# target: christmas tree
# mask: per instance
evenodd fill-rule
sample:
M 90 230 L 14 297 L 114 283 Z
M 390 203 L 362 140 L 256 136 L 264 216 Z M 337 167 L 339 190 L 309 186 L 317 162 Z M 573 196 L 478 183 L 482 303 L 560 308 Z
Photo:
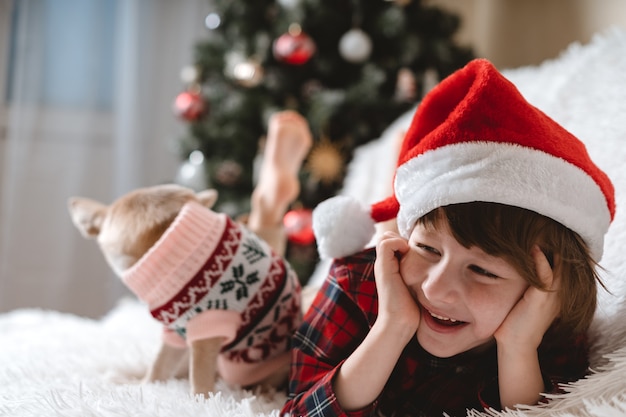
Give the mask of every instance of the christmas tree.
M 206 39 L 196 45 L 195 62 L 181 71 L 185 89 L 176 99 L 174 111 L 189 124 L 188 135 L 179 142 L 183 157 L 208 186 L 215 188 L 221 193 L 217 209 L 234 216 L 247 211 L 254 180 L 255 159 L 261 151 L 268 118 L 275 110 L 295 109 L 306 117 L 316 140 L 301 173 L 302 189 L 299 204 L 309 209 L 336 192 L 342 183 L 345 167 L 356 147 L 378 137 L 389 124 L 415 104 L 430 85 L 467 63 L 473 56 L 471 49 L 456 45 L 452 38 L 461 23 L 457 16 L 437 8 L 423 5 L 417 0 L 212 0 L 205 21 L 208 31 Z

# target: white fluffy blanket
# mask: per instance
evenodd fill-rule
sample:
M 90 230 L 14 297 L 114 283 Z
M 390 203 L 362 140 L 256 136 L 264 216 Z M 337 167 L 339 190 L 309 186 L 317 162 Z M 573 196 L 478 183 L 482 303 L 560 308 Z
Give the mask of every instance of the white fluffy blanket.
M 285 398 L 285 392 L 249 392 L 220 384 L 221 393 L 200 401 L 190 396 L 188 383 L 183 380 L 143 385 L 137 382 L 155 353 L 160 331 L 145 309 L 136 301 L 125 301 L 104 318 L 97 321 L 42 310 L 19 310 L 0 316 L 0 416 L 23 417 L 60 416 L 93 417 L 277 416 Z M 494 414 L 503 415 L 626 416 L 626 324 L 626 259 L 623 248 L 626 244 L 626 72 L 626 32 L 614 30 L 598 36 L 588 45 L 573 45 L 558 58 L 538 66 L 504 71 L 526 97 L 587 143 L 591 155 L 612 179 L 616 187 L 617 213 L 606 240 L 602 276 L 611 294 L 602 291 L 598 313 L 592 328 L 594 340 L 591 375 L 567 388 L 571 393 L 557 397 L 546 407 L 536 407 Z M 363 147 L 351 165 L 344 192 L 361 198 L 366 202 L 382 198 L 388 178 L 379 171 L 373 178 L 371 166 L 386 168 L 394 167 L 393 143 L 399 132 L 408 124 L 410 116 L 405 114 L 381 138 Z M 318 285 L 320 277 L 314 275 L 313 282 Z

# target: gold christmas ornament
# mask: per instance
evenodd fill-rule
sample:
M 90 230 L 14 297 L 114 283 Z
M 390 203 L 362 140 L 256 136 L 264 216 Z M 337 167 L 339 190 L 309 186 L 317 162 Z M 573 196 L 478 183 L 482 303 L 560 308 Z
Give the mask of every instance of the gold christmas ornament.
M 262 66 L 258 60 L 254 57 L 247 57 L 238 51 L 232 51 L 226 54 L 224 72 L 225 76 L 235 81 L 242 86 L 247 87 L 255 87 L 263 81 L 264 77 L 264 71 Z
M 223 185 L 228 187 L 235 186 L 241 179 L 242 174 L 243 170 L 242 166 L 237 162 L 233 160 L 226 160 L 222 161 L 216 169 L 214 178 L 216 182 Z
M 254 87 L 258 85 L 262 82 L 264 75 L 263 69 L 260 63 L 254 59 L 249 59 L 236 63 L 233 68 L 233 78 L 240 84 L 245 87 Z
M 328 184 L 341 180 L 345 166 L 345 161 L 338 146 L 332 143 L 326 138 L 322 138 L 319 143 L 314 146 L 309 155 L 306 167 L 313 177 L 323 183 Z

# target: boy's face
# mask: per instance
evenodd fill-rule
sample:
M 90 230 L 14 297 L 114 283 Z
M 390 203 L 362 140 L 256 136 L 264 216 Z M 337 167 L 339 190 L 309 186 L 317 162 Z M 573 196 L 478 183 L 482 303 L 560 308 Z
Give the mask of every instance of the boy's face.
M 410 251 L 402 259 L 400 267 L 402 276 L 421 309 L 421 316 L 417 334 L 418 341 L 425 350 L 438 357 L 450 357 L 491 342 L 495 332 L 521 297 L 529 286 L 526 280 L 507 262 L 501 258 L 493 257 L 476 247 L 468 249 L 459 244 L 452 235 L 448 227 L 428 228 L 418 224 L 413 230 L 409 240 Z

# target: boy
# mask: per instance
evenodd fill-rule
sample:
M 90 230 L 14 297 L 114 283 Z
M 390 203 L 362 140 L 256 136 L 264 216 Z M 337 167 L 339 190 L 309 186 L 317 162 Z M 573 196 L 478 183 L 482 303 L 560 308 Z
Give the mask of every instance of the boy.
M 539 402 L 543 392 L 559 391 L 558 384 L 582 378 L 588 369 L 586 333 L 595 309 L 597 275 L 594 269 L 603 249 L 603 238 L 614 215 L 614 190 L 607 176 L 594 165 L 581 142 L 523 99 L 515 87 L 486 60 L 475 60 L 440 83 L 422 102 L 415 115 L 400 152 L 392 196 L 364 211 L 342 197 L 321 204 L 313 214 L 320 255 L 337 258 L 294 339 L 289 398 L 282 411 L 293 416 L 438 415 L 465 415 L 467 409 L 503 408 Z M 374 232 L 374 223 L 396 218 L 400 234 L 386 233 L 374 249 L 360 251 Z

